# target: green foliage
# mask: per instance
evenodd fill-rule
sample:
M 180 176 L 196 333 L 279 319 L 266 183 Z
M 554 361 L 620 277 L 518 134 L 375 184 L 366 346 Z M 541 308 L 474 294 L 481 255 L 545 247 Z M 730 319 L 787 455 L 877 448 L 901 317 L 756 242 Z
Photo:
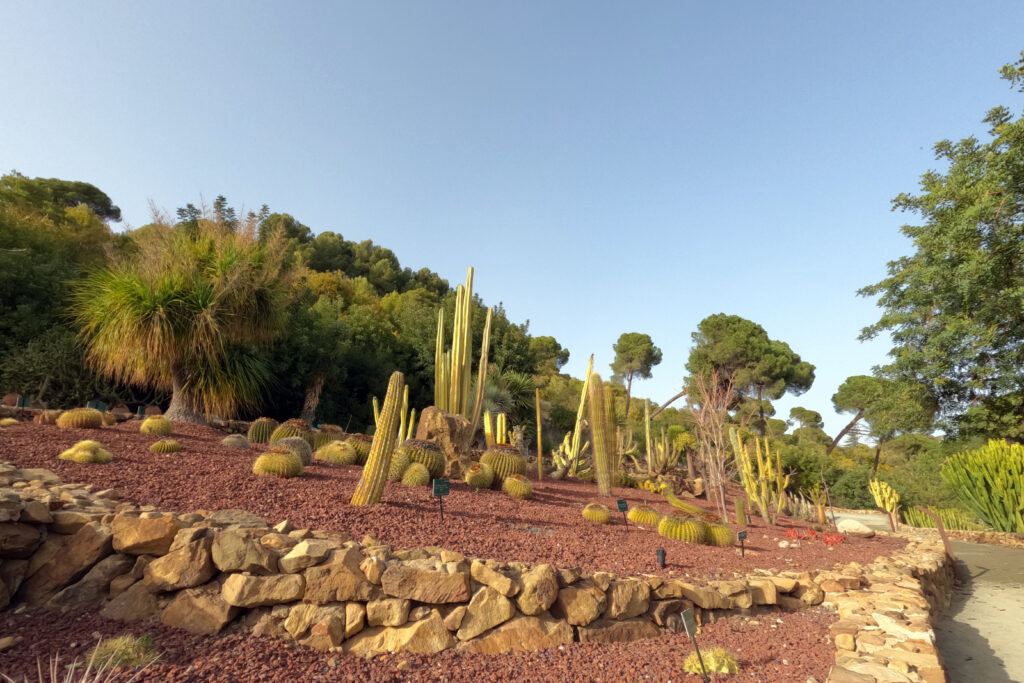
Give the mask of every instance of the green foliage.
M 120 636 L 101 641 L 92 649 L 85 660 L 92 663 L 93 670 L 99 671 L 120 668 L 128 670 L 147 666 L 155 661 L 160 655 L 155 651 L 152 637 L 148 634 L 137 637 L 130 634 Z
M 286 448 L 300 459 L 303 466 L 308 466 L 312 460 L 312 450 L 307 440 L 300 436 L 293 436 L 277 440 L 274 444 L 277 447 L 282 447 Z
M 302 475 L 303 471 L 302 459 L 286 447 L 277 446 L 256 458 L 253 467 L 253 473 L 262 476 L 272 476 L 282 478 L 290 478 Z
M 438 445 L 428 441 L 410 439 L 401 444 L 396 451 L 408 454 L 410 462 L 417 462 L 426 466 L 432 478 L 438 478 L 443 476 L 446 463 L 446 458 Z
M 174 430 L 174 426 L 172 422 L 164 416 L 154 415 L 143 420 L 139 428 L 140 433 L 153 435 L 164 436 L 170 435 Z
M 358 454 L 349 441 L 332 441 L 317 449 L 313 454 L 313 460 L 331 464 L 350 465 L 356 465 L 359 457 Z
M 481 457 L 480 462 L 487 465 L 493 470 L 494 476 L 492 487 L 497 490 L 501 490 L 505 479 L 514 475 L 526 475 L 526 461 L 515 447 L 507 445 L 495 445 L 484 453 Z
M 100 411 L 90 408 L 74 408 L 63 413 L 57 418 L 56 425 L 60 428 L 93 429 L 100 429 L 103 425 L 103 417 Z
M 849 470 L 839 477 L 830 488 L 831 500 L 833 504 L 838 507 L 853 509 L 874 509 L 874 501 L 868 490 L 868 481 L 872 478 L 873 474 L 871 467 L 865 465 Z
M 585 505 L 582 511 L 582 516 L 588 521 L 599 524 L 608 524 L 610 520 L 610 512 L 608 506 L 592 502 Z
M 494 478 L 494 472 L 490 465 L 483 463 L 474 463 L 467 468 L 464 478 L 467 485 L 477 490 L 491 488 Z
M 997 531 L 1024 533 L 1024 445 L 991 440 L 986 447 L 958 454 L 947 459 L 941 470 L 942 476 L 953 488 L 962 501 L 978 518 Z
M 231 434 L 222 439 L 220 443 L 223 446 L 242 449 L 249 449 L 249 441 L 244 434 Z
M 662 517 L 658 525 L 658 533 L 664 537 L 683 542 L 699 544 L 703 544 L 707 542 L 708 525 L 702 521 L 683 515 L 673 513 Z
M 723 648 L 717 647 L 702 652 L 702 657 L 705 670 L 709 673 L 720 674 L 738 674 L 740 670 L 735 655 Z M 685 672 L 697 674 L 702 674 L 700 659 L 695 651 L 690 653 L 682 665 Z
M 809 428 L 822 429 L 824 425 L 821 414 L 819 412 L 797 406 L 790 409 L 790 419 L 799 424 L 801 428 Z
M 641 504 L 630 508 L 627 514 L 627 519 L 637 524 L 656 527 L 661 520 L 661 516 L 656 509 L 650 506 Z
M 428 486 L 431 480 L 429 471 L 425 466 L 419 463 L 411 463 L 406 469 L 402 477 L 402 484 L 406 486 Z
M 934 401 L 922 385 L 911 382 L 901 382 L 880 377 L 864 376 L 854 376 L 847 378 L 831 399 L 837 412 L 854 414 L 855 421 L 862 419 L 870 425 L 870 435 L 883 442 L 894 438 L 897 434 L 928 429 L 931 425 L 936 406 Z
M 634 378 L 649 379 L 652 375 L 652 367 L 661 363 L 662 357 L 662 351 L 652 343 L 651 336 L 641 333 L 631 332 L 622 334 L 613 346 L 615 356 L 611 365 L 612 373 L 612 381 L 624 383 L 626 387 L 626 403 L 624 415 L 628 419 L 629 411 L 629 399 L 631 392 L 631 385 Z
M 876 296 L 883 312 L 878 322 L 864 329 L 861 338 L 872 338 L 881 333 L 889 333 L 894 341 L 890 364 L 881 369 L 884 374 L 922 383 L 938 401 L 943 426 L 949 431 L 1015 439 L 1024 437 L 1024 286 L 1024 162 L 1024 117 L 1014 118 L 1006 107 L 995 107 L 982 119 L 989 127 L 985 140 L 971 136 L 956 142 L 944 139 L 934 146 L 935 156 L 946 168 L 926 172 L 921 177 L 920 194 L 901 194 L 893 200 L 894 209 L 918 215 L 921 224 L 902 226 L 901 231 L 914 242 L 914 254 L 888 263 L 888 277 L 859 291 L 863 296 Z M 1005 65 L 1000 74 L 1021 92 L 1021 62 Z
M 523 474 L 513 474 L 503 479 L 501 486 L 501 490 L 511 497 L 523 500 L 529 499 L 532 495 L 532 485 Z
M 973 515 L 958 508 L 937 508 L 929 505 L 930 510 L 938 515 L 945 529 L 958 530 L 979 530 L 984 528 L 976 522 Z M 936 524 L 932 517 L 913 507 L 907 507 L 902 510 L 903 521 L 907 524 L 920 528 L 937 528 Z
M 157 454 L 167 454 L 177 452 L 181 450 L 181 446 L 176 440 L 170 439 L 163 439 L 156 442 L 150 446 L 150 452 Z
M 90 440 L 83 440 L 61 453 L 58 458 L 62 460 L 66 460 L 82 464 L 104 464 L 112 461 L 112 456 L 100 443 Z
M 278 428 L 279 424 L 274 418 L 265 417 L 260 417 L 251 423 L 248 433 L 248 438 L 251 443 L 268 443 L 272 433 Z

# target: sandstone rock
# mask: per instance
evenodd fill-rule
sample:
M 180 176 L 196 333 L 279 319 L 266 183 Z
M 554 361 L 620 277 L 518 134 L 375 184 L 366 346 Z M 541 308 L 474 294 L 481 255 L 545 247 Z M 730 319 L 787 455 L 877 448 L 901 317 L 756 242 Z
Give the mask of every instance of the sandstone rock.
M 100 513 L 87 512 L 80 510 L 61 509 L 52 512 L 52 521 L 48 528 L 51 532 L 61 534 L 71 535 L 75 533 L 84 526 L 92 522 L 97 521 L 104 515 Z
M 459 651 L 487 654 L 496 654 L 515 651 L 530 651 L 559 646 L 573 642 L 573 628 L 563 621 L 545 615 L 539 616 L 522 616 L 516 617 L 480 637 L 466 642 L 459 646 Z
M 206 516 L 206 521 L 215 526 L 230 528 L 267 528 L 268 524 L 266 520 L 245 510 L 233 509 L 215 511 Z
M 460 628 L 467 612 L 467 605 L 458 605 L 447 614 L 444 618 L 444 622 L 445 626 L 449 631 L 454 632 Z
M 345 629 L 344 620 L 333 614 L 322 618 L 311 626 L 309 636 L 301 641 L 302 645 L 322 650 L 329 650 L 339 646 L 345 637 Z
M 127 574 L 132 569 L 135 559 L 122 554 L 113 554 L 103 559 L 90 569 L 81 580 L 66 587 L 55 595 L 46 603 L 49 608 L 64 610 L 96 608 L 105 600 L 111 582 L 115 577 Z
M 309 602 L 320 604 L 358 600 L 364 601 L 377 597 L 379 589 L 368 581 L 360 568 L 362 554 L 354 548 L 350 547 L 333 551 L 325 564 L 320 565 L 303 570 L 307 587 L 304 599 Z
M 645 582 L 630 578 L 622 580 L 616 580 L 612 582 L 606 595 L 607 599 L 607 607 L 603 615 L 608 619 L 621 620 L 633 618 L 645 613 L 648 609 L 650 594 L 650 586 Z
M 112 524 L 114 550 L 121 553 L 133 555 L 163 555 L 167 553 L 181 526 L 178 520 L 171 514 L 166 514 L 153 518 L 137 517 L 118 513 L 114 518 Z
M 876 532 L 864 524 L 856 520 L 850 519 L 842 519 L 837 526 L 837 530 L 841 533 L 845 533 L 851 536 L 863 538 L 870 538 L 874 536 Z
M 156 595 L 149 591 L 143 583 L 137 582 L 132 585 L 115 597 L 101 609 L 100 614 L 107 618 L 124 621 L 135 621 L 149 617 L 157 613 L 159 607 Z
M 221 595 L 228 604 L 248 608 L 266 606 L 287 603 L 302 599 L 305 589 L 305 579 L 302 575 L 290 574 L 285 575 L 257 576 L 246 574 L 231 574 L 224 581 Z
M 5 651 L 18 644 L 23 640 L 21 636 L 7 636 L 0 639 L 0 652 Z
M 167 552 L 173 552 L 193 542 L 206 538 L 213 538 L 213 529 L 206 527 L 187 527 L 179 530 L 175 536 Z
M 345 634 L 347 639 L 362 631 L 365 625 L 365 619 L 366 611 L 364 603 L 354 602 L 350 602 L 345 605 Z
M 753 604 L 758 605 L 773 605 L 777 604 L 778 591 L 775 583 L 766 579 L 756 578 L 752 578 L 747 581 Z
M 611 583 L 616 577 L 615 575 L 607 572 L 596 572 L 590 576 L 591 581 L 599 588 L 603 591 L 607 591 Z
M 197 586 L 207 582 L 217 573 L 211 557 L 212 539 L 204 538 L 151 561 L 145 568 L 143 582 L 152 591 L 168 591 Z
M 430 607 L 426 605 L 420 605 L 410 610 L 408 617 L 408 621 L 417 621 L 425 618 L 429 616 L 431 611 Z
M 62 588 L 85 574 L 95 563 L 112 553 L 112 533 L 110 528 L 94 521 L 81 527 L 60 549 L 60 560 L 49 562 L 42 566 L 22 585 L 19 595 L 31 605 L 39 605 L 46 601 Z
M 786 577 L 776 576 L 766 576 L 765 578 L 774 584 L 778 592 L 783 593 L 790 593 L 796 589 L 798 582 L 794 579 Z
M 455 644 L 455 640 L 445 627 L 439 612 L 434 609 L 430 616 L 423 620 L 412 622 L 400 627 L 379 627 L 367 629 L 345 642 L 345 651 L 368 657 L 377 654 L 407 652 L 423 654 L 433 654 L 449 648 Z
M 468 419 L 461 415 L 446 413 L 433 405 L 424 409 L 420 416 L 415 439 L 430 441 L 438 445 L 444 453 L 448 462 L 459 462 L 463 471 L 468 465 L 468 450 L 472 436 L 472 428 Z M 461 472 L 452 472 L 446 467 L 446 475 L 451 476 L 461 476 Z
M 42 543 L 44 537 L 39 528 L 28 524 L 15 522 L 0 523 L 0 558 L 7 559 L 27 559 L 35 552 Z
M 561 588 L 555 601 L 550 608 L 552 615 L 566 620 L 569 624 L 577 626 L 585 626 L 596 620 L 604 612 L 607 605 L 606 594 L 588 581 L 576 586 Z
M 240 612 L 239 608 L 228 603 L 221 597 L 221 586 L 216 581 L 201 586 L 179 591 L 171 602 L 163 611 L 161 619 L 165 625 L 199 634 L 216 634 Z
M 129 573 L 115 578 L 111 580 L 108 590 L 108 595 L 111 599 L 115 598 L 126 590 L 126 589 L 138 581 Z
M 408 599 L 396 598 L 384 598 L 377 600 L 373 600 L 366 603 L 366 619 L 368 627 L 385 626 L 401 626 L 407 622 L 411 604 Z
M 496 590 L 488 586 L 484 586 L 476 592 L 468 605 L 467 610 L 456 635 L 459 640 L 465 641 L 475 637 L 488 630 L 511 619 L 515 614 L 515 608 L 510 600 Z
M 12 492 L 0 491 L 0 522 L 17 521 L 21 518 L 23 508 L 23 504 L 20 496 Z
M 470 597 L 470 577 L 468 573 L 459 572 L 454 574 L 449 574 L 441 571 L 421 570 L 406 565 L 396 564 L 386 569 L 381 577 L 382 587 L 386 594 L 395 597 L 406 598 L 426 603 L 437 604 L 468 601 Z
M 16 593 L 27 576 L 29 560 L 6 560 L 0 563 L 0 579 L 6 587 L 9 593 L 8 599 Z
M 381 584 L 382 575 L 386 567 L 385 561 L 378 557 L 366 557 L 362 562 L 360 566 L 368 581 L 377 585 Z
M 488 566 L 483 562 L 479 560 L 474 560 L 471 565 L 470 570 L 472 578 L 478 582 L 494 589 L 506 597 L 513 597 L 519 588 L 518 583 L 511 578 Z
M 521 576 L 522 587 L 516 597 L 516 601 L 520 611 L 524 614 L 530 616 L 539 614 L 549 608 L 557 599 L 559 592 L 559 587 L 557 573 L 551 565 L 542 564 L 535 567 Z
M 247 572 L 252 574 L 265 575 L 276 574 L 278 569 L 277 555 L 269 548 L 259 543 L 253 534 L 237 529 L 229 529 L 215 533 L 212 545 L 212 561 L 220 572 Z
M 303 540 L 293 547 L 279 562 L 281 571 L 287 573 L 296 573 L 307 568 L 318 564 L 327 558 L 333 548 L 329 543 L 323 541 L 309 540 Z
M 853 651 L 855 648 L 855 641 L 853 635 L 846 633 L 840 633 L 835 638 L 836 649 L 842 650 Z
M 47 524 L 51 522 L 53 518 L 48 504 L 41 500 L 28 500 L 24 502 L 24 507 L 21 513 L 20 521 L 30 523 L 36 523 Z
M 267 533 L 260 537 L 259 542 L 263 545 L 276 550 L 286 552 L 295 546 L 299 541 L 285 534 L 275 533 Z
M 623 620 L 610 620 L 602 619 L 588 626 L 578 628 L 580 642 L 629 642 L 645 638 L 658 637 L 661 632 L 655 624 L 645 619 L 638 618 Z
M 733 607 L 733 601 L 728 597 L 709 587 L 699 587 L 683 582 L 679 582 L 681 596 L 689 600 L 697 606 L 703 609 L 729 609 Z

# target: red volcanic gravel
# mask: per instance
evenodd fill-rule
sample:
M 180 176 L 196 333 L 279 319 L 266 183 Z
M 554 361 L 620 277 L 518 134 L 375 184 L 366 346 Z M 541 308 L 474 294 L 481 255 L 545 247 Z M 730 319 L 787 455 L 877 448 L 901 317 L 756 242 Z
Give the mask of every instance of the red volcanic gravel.
M 1 633 L 23 637 L 22 642 L 0 655 L 0 673 L 21 680 L 37 681 L 36 662 L 41 659 L 45 670 L 49 657 L 59 652 L 63 664 L 77 658 L 82 662 L 100 637 L 107 638 L 127 633 L 152 635 L 160 660 L 137 676 L 136 681 L 176 683 L 192 681 L 283 683 L 329 681 L 448 681 L 454 683 L 476 683 L 482 681 L 556 681 L 567 683 L 638 681 L 701 681 L 701 676 L 683 673 L 682 664 L 693 645 L 682 633 L 629 643 L 595 644 L 578 643 L 536 652 L 495 655 L 466 654 L 448 651 L 435 655 L 384 655 L 370 660 L 306 648 L 281 639 L 245 633 L 235 624 L 219 637 L 199 636 L 163 626 L 154 619 L 129 625 L 88 613 L 57 615 L 43 611 L 29 610 L 16 614 L 8 611 L 0 616 Z M 735 654 L 742 672 L 728 681 L 784 682 L 824 681 L 833 659 L 827 631 L 836 616 L 815 610 L 789 614 L 760 616 L 751 621 L 740 618 L 724 619 L 702 627 L 699 641 L 703 652 L 715 646 L 725 647 Z
M 664 513 L 675 510 L 659 494 L 628 488 L 614 488 L 612 498 L 599 497 L 596 485 L 575 480 L 533 482 L 534 496 L 525 502 L 494 491 L 474 491 L 460 481 L 451 481 L 451 494 L 444 499 L 444 523 L 439 520 L 438 504 L 427 489 L 388 482 L 381 504 L 359 507 L 347 505 L 362 471 L 360 467 L 313 464 L 301 478 L 282 479 L 252 475 L 251 466 L 261 447 L 254 445 L 249 452 L 219 445 L 224 434 L 208 427 L 176 422 L 173 437 L 182 445 L 182 452 L 164 455 L 150 453 L 149 446 L 162 437 L 140 434 L 137 420 L 98 430 L 78 430 L 24 423 L 0 429 L 0 458 L 23 467 L 42 467 L 54 471 L 66 482 L 82 482 L 118 490 L 126 500 L 177 512 L 239 508 L 264 516 L 271 524 L 287 519 L 300 528 L 346 531 L 358 540 L 368 533 L 396 549 L 437 546 L 469 555 L 506 561 L 546 562 L 558 567 L 629 574 L 644 573 L 705 578 L 757 569 L 815 569 L 853 561 L 868 563 L 905 545 L 905 540 L 891 537 L 852 538 L 829 550 L 821 541 L 803 542 L 802 547 L 782 549 L 777 546 L 789 526 L 808 526 L 802 522 L 787 520 L 775 528 L 766 528 L 758 517 L 749 527 L 745 559 L 734 549 L 687 544 L 659 536 L 653 529 L 623 524 L 622 516 L 614 512 L 616 498 L 626 498 L 631 504 L 648 503 Z M 80 464 L 57 459 L 58 454 L 83 438 L 100 441 L 115 457 L 111 464 Z M 613 509 L 611 525 L 595 525 L 581 518 L 582 507 L 593 500 Z M 667 566 L 662 571 L 655 563 L 656 548 L 666 548 Z M 705 500 L 687 501 L 711 509 Z

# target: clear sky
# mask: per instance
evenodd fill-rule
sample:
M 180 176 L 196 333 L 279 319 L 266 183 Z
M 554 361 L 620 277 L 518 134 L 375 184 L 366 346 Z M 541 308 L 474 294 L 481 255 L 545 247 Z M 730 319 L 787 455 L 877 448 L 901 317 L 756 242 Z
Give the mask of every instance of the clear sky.
M 224 193 L 233 205 L 289 212 L 308 226 L 392 247 L 404 266 L 433 268 L 454 285 L 475 265 L 477 291 L 488 304 L 503 302 L 511 319 L 530 322 L 530 333 L 554 336 L 572 352 L 566 371 L 581 377 L 590 352 L 604 376 L 621 332 L 648 332 L 665 354 L 652 379 L 634 385 L 634 393 L 661 402 L 678 391 L 696 323 L 722 311 L 755 320 L 817 367 L 816 383 L 806 395 L 777 404 L 782 418 L 793 404 L 820 410 L 832 434 L 846 421 L 831 410 L 830 397 L 845 378 L 885 361 L 888 342 L 858 343 L 857 332 L 879 316 L 873 301 L 856 297 L 856 289 L 884 277 L 886 262 L 910 251 L 897 226 L 914 218 L 890 212 L 891 197 L 915 189 L 921 172 L 934 167 L 933 142 L 983 132 L 982 115 L 998 103 L 1019 111 L 1021 100 L 996 73 L 1024 49 L 1022 2 L 383 2 L 3 2 L 0 6 L 0 169 L 91 182 L 111 196 L 134 227 L 148 222 L 150 201 L 167 210 Z

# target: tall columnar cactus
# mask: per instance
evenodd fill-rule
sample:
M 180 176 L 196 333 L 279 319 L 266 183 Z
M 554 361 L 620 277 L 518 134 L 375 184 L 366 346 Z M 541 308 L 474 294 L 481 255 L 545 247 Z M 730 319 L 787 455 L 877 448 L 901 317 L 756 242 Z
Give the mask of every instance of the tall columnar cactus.
M 581 470 L 587 470 L 586 466 L 582 462 L 582 457 L 591 443 L 582 441 L 582 430 L 590 382 L 590 378 L 593 368 L 593 355 L 591 355 L 585 375 L 573 431 L 570 436 L 568 432 L 558 450 L 552 452 L 552 460 L 557 469 L 558 474 L 553 475 L 554 479 L 565 475 L 578 476 Z
M 514 446 L 504 445 L 497 445 L 487 450 L 481 457 L 480 462 L 489 465 L 494 473 L 494 480 L 491 486 L 497 490 L 501 489 L 504 479 L 513 475 L 526 475 L 526 461 Z
M 540 482 L 543 478 L 543 447 L 541 417 L 541 401 L 539 388 L 535 388 L 536 429 L 537 459 L 537 478 Z
M 399 423 L 399 415 L 401 408 L 401 395 L 404 385 L 404 375 L 396 370 L 391 376 L 381 411 L 380 422 L 374 436 L 368 458 L 358 485 L 350 501 L 352 505 L 364 505 L 378 503 L 382 495 L 395 445 Z
M 75 408 L 60 414 L 56 421 L 56 425 L 60 428 L 97 429 L 102 428 L 102 412 L 91 408 Z
M 790 475 L 783 473 L 780 452 L 777 448 L 773 458 L 768 438 L 754 439 L 754 450 L 745 444 L 734 428 L 730 428 L 730 439 L 741 480 L 751 506 L 756 505 L 765 521 L 769 525 L 773 525 L 785 504 L 786 498 L 785 490 L 789 483 Z
M 953 489 L 962 502 L 984 522 L 997 531 L 1024 533 L 1024 445 L 1007 443 L 1003 441 L 990 440 L 985 447 L 972 451 L 957 454 L 947 459 L 941 470 L 942 477 Z
M 418 462 L 426 466 L 432 478 L 438 478 L 443 476 L 446 463 L 446 459 L 442 449 L 433 442 L 413 439 L 404 442 L 396 449 L 396 453 L 405 453 L 411 462 Z
M 267 417 L 260 417 L 251 423 L 248 433 L 248 438 L 251 443 L 268 443 L 271 435 L 275 429 L 280 425 L 277 420 Z
M 595 480 L 602 496 L 610 496 L 613 478 L 617 479 L 617 456 L 615 452 L 615 422 L 614 405 L 609 388 L 607 395 L 600 377 L 597 373 L 591 373 L 589 392 Z
M 746 519 L 745 500 L 742 496 L 738 496 L 735 501 L 735 506 L 736 524 L 740 526 L 745 526 L 747 523 Z

